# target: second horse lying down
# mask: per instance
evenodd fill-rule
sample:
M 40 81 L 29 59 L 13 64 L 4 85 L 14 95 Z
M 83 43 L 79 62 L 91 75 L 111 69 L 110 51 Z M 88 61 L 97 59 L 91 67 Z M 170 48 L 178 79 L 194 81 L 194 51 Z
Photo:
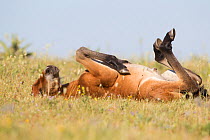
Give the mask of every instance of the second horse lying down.
M 172 44 L 171 44 L 175 37 L 175 29 L 171 29 L 165 36 L 163 40 L 157 39 L 153 45 L 155 56 L 155 60 L 160 63 L 168 67 L 174 71 L 167 71 L 162 74 L 159 74 L 156 69 L 151 69 L 147 67 L 142 65 L 132 64 L 125 60 L 121 60 L 112 55 L 105 54 L 93 51 L 88 49 L 84 47 L 79 48 L 76 52 L 76 58 L 77 62 L 81 63 L 87 70 L 76 80 L 61 86 L 60 87 L 59 71 L 57 67 L 53 66 L 48 66 L 43 72 L 42 76 L 33 84 L 32 88 L 32 92 L 35 96 L 39 94 L 44 92 L 50 95 L 54 95 L 59 93 L 66 97 L 77 96 L 84 94 L 89 95 L 93 97 L 98 97 L 115 96 L 126 97 L 131 96 L 136 99 L 148 99 L 167 100 L 178 99 L 182 97 L 184 93 L 189 92 L 193 93 L 194 97 L 198 96 L 200 92 L 205 96 L 207 96 L 206 90 L 201 86 L 202 82 L 201 77 L 190 70 L 182 67 L 181 65 L 174 55 L 172 49 Z

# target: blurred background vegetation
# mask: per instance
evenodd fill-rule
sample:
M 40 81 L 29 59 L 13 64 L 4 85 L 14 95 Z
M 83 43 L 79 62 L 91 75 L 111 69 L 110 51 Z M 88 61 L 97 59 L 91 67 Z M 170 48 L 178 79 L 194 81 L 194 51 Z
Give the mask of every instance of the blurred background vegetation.
M 24 58 L 32 56 L 34 54 L 31 52 L 27 52 L 26 49 L 32 44 L 27 44 L 23 45 L 24 41 L 24 40 L 19 39 L 19 37 L 18 36 L 13 34 L 13 35 L 10 36 L 6 35 L 5 36 L 6 41 L 4 41 L 0 40 L 0 59 L 7 58 L 5 57 L 23 56 Z

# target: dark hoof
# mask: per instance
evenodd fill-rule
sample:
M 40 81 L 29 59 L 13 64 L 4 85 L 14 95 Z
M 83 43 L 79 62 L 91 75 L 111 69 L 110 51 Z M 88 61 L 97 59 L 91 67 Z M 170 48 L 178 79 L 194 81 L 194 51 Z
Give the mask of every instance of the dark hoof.
M 161 39 L 157 38 L 154 44 L 153 45 L 153 49 L 155 50 L 159 50 L 159 46 L 161 45 L 162 41 Z
M 173 29 L 169 31 L 165 36 L 163 40 L 163 41 L 159 47 L 159 50 L 162 51 L 167 51 L 167 52 L 172 50 L 172 46 L 171 42 L 174 40 L 175 36 L 176 32 L 175 34 L 175 29 Z
M 130 74 L 129 70 L 126 68 L 119 70 L 119 73 L 125 75 Z
M 172 43 L 170 42 L 174 41 L 176 33 L 174 28 L 168 32 L 167 33 L 165 36 L 163 40 L 163 44 Z
M 173 41 L 175 39 L 175 35 L 176 33 L 174 28 L 171 30 L 170 30 L 168 34 L 169 34 L 171 40 Z
M 118 60 L 119 62 L 124 64 L 125 63 L 129 63 L 129 64 L 131 63 L 127 60 L 119 60 L 121 59 Z
M 163 54 L 163 52 L 162 54 L 160 50 L 159 49 L 160 44 L 161 46 L 162 40 L 158 38 L 153 45 L 153 49 L 155 56 L 155 60 L 158 62 L 160 62 L 165 59 L 165 56 Z
M 123 60 L 121 60 L 116 57 L 112 55 L 107 55 L 105 61 L 104 60 L 105 65 L 106 65 L 114 69 L 120 73 L 121 74 L 130 74 L 129 71 L 125 65 L 122 64 L 129 61 Z

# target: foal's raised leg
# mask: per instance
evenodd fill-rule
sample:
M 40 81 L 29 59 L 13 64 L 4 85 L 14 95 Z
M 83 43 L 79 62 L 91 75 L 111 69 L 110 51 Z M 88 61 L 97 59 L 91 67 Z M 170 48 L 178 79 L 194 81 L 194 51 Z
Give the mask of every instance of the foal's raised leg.
M 140 92 L 139 97 L 143 98 L 147 98 L 165 100 L 170 100 L 182 97 L 181 91 L 191 92 L 195 92 L 199 90 L 199 86 L 196 81 L 191 78 L 187 72 L 181 65 L 174 55 L 172 51 L 172 46 L 171 42 L 174 40 L 175 36 L 175 30 L 173 29 L 167 33 L 163 41 L 159 42 L 158 41 L 159 45 L 156 46 L 154 51 L 155 51 L 157 59 L 158 58 L 162 58 L 159 60 L 165 60 L 163 61 L 158 61 L 161 62 L 174 70 L 178 78 L 178 81 L 172 81 L 162 80 L 154 78 L 151 78 L 143 83 L 140 89 Z
M 84 47 L 82 47 L 77 50 L 78 55 L 80 53 L 81 55 L 81 53 L 87 58 L 89 58 L 100 63 L 109 67 L 116 70 L 117 71 L 121 74 L 130 74 L 129 71 L 125 65 L 122 64 L 125 63 L 130 63 L 126 60 L 122 60 L 115 57 L 115 56 L 102 53 L 96 52 Z
M 187 69 L 184 69 L 174 55 L 172 51 L 172 46 L 171 42 L 174 40 L 175 36 L 175 29 L 173 29 L 167 33 L 163 41 L 159 46 L 158 48 L 155 48 L 160 51 L 167 61 L 170 66 L 176 73 L 180 81 L 182 86 L 180 88 L 182 87 L 183 89 L 184 90 L 192 92 L 196 92 L 199 88 L 199 87 L 196 81 L 191 78 L 186 70 Z
M 109 88 L 113 86 L 119 74 L 115 69 L 109 67 L 109 65 L 107 66 L 100 62 L 106 61 L 106 58 L 108 55 L 100 53 L 95 52 L 83 47 L 76 51 L 76 60 L 84 66 L 87 70 L 87 72 L 84 72 L 80 77 L 78 80 L 78 84 L 84 87 L 86 92 L 90 95 L 93 96 L 103 96 L 109 93 Z M 123 66 L 123 69 L 125 69 L 124 65 L 121 63 L 119 64 Z
M 106 84 L 107 82 L 107 86 L 111 86 L 115 81 L 118 74 L 116 70 L 109 67 L 99 62 L 104 60 L 104 55 L 106 58 L 106 55 L 104 54 L 95 52 L 88 49 L 84 47 L 82 47 L 76 51 L 76 61 L 77 61 L 83 65 L 88 71 L 89 73 L 95 77 L 99 78 L 101 83 Z M 97 60 L 94 59 L 98 58 L 97 59 Z
M 162 41 L 162 40 L 158 38 L 154 44 L 153 43 L 153 48 L 155 55 L 155 60 L 159 63 L 164 65 L 171 69 L 173 68 L 171 67 L 163 53 L 159 50 L 159 46 L 161 45 Z M 185 70 L 193 80 L 195 80 L 200 86 L 202 83 L 202 78 L 198 75 L 192 71 L 186 68 L 184 68 Z

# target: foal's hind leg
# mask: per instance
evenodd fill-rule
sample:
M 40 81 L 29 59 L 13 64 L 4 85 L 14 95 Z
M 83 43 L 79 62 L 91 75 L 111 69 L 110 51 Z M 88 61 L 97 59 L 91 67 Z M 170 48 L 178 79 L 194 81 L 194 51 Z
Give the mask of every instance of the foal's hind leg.
M 172 29 L 172 30 L 168 32 L 164 38 L 163 42 L 160 44 L 158 48 L 155 48 L 160 51 L 166 59 L 168 63 L 171 67 L 176 73 L 181 83 L 179 84 L 183 85 L 179 88 L 183 88 L 180 90 L 184 90 L 193 92 L 197 91 L 199 87 L 196 81 L 192 80 L 192 79 L 186 71 L 181 65 L 174 55 L 172 51 L 172 46 L 171 42 L 174 40 L 175 36 L 175 29 Z
M 105 87 L 109 87 L 113 85 L 118 76 L 118 72 L 114 69 L 111 68 L 96 61 L 93 59 L 103 60 L 105 55 L 100 53 L 94 52 L 86 48 L 82 47 L 76 51 L 76 60 L 84 66 L 92 76 L 100 80 L 100 84 L 101 84 Z M 102 54 L 102 59 L 101 57 Z
M 153 43 L 153 48 L 155 55 L 155 60 L 159 63 L 164 65 L 171 69 L 172 69 L 172 68 L 168 62 L 164 54 L 159 50 L 159 46 L 161 45 L 162 41 L 162 40 L 158 38 L 154 44 Z M 200 85 L 202 84 L 202 78 L 198 75 L 190 70 L 186 68 L 184 68 L 187 73 L 188 73 L 190 77 Z
M 102 53 L 96 52 L 84 47 L 82 47 L 77 50 L 77 53 L 81 53 L 86 57 L 98 62 L 111 68 L 116 70 L 117 71 L 121 74 L 130 74 L 127 68 L 123 63 L 130 63 L 126 60 L 122 60 L 115 57 L 115 56 Z

